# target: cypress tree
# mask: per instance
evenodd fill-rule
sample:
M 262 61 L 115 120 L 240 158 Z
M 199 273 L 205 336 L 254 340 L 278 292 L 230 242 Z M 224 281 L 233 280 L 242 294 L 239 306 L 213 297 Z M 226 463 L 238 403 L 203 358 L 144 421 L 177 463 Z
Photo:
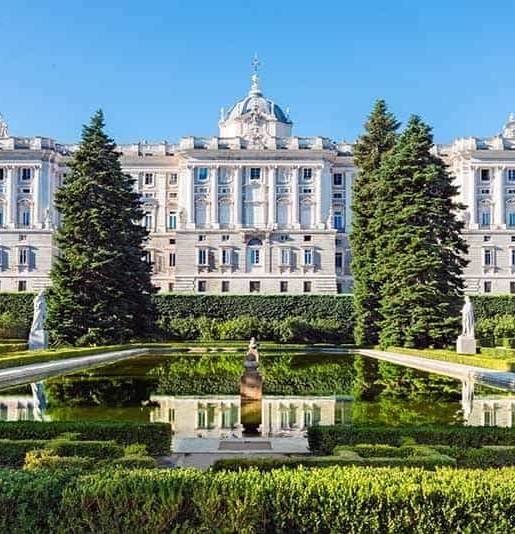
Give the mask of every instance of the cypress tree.
M 461 235 L 463 224 L 455 215 L 464 207 L 455 202 L 457 191 L 443 161 L 431 153 L 433 140 L 430 127 L 422 122 L 419 117 L 413 115 L 395 147 L 382 161 L 378 194 L 382 197 L 374 224 L 378 236 L 376 281 L 381 287 L 379 311 L 382 317 L 380 337 L 381 346 L 442 347 L 454 341 L 458 330 L 462 302 L 463 282 L 462 275 L 466 260 L 467 245 Z
M 354 147 L 354 163 L 357 169 L 357 176 L 353 186 L 352 197 L 352 208 L 353 216 L 350 237 L 352 252 L 353 296 L 356 313 L 356 323 L 354 331 L 355 342 L 359 345 L 372 345 L 378 342 L 380 316 L 378 311 L 379 305 L 379 285 L 374 279 L 376 268 L 376 235 L 373 230 L 380 198 L 378 192 L 378 174 L 383 158 L 394 146 L 397 138 L 396 132 L 400 124 L 388 110 L 384 100 L 377 100 L 365 126 L 365 133 L 359 137 Z
M 57 243 L 60 250 L 50 274 L 53 285 L 48 292 L 48 315 L 46 324 L 53 343 L 79 345 L 116 343 L 147 335 L 151 326 L 152 314 L 151 296 L 154 291 L 150 281 L 151 265 L 143 260 L 143 244 L 148 234 L 140 222 L 143 216 L 138 195 L 134 190 L 132 178 L 121 171 L 120 156 L 113 141 L 105 134 L 103 113 L 99 110 L 92 118 L 90 124 L 83 127 L 81 144 L 69 163 L 70 172 L 55 195 L 55 206 L 60 211 L 61 223 L 57 235 Z

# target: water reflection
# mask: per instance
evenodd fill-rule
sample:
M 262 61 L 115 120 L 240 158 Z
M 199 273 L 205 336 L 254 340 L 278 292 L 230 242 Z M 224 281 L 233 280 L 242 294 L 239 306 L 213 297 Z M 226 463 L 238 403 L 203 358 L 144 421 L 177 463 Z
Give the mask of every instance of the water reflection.
M 466 424 L 472 426 L 487 426 L 510 427 L 515 427 L 515 397 L 484 396 L 486 397 L 475 397 L 472 402 L 470 412 L 466 418 Z
M 257 432 L 263 436 L 291 436 L 298 437 L 305 436 L 307 428 L 315 424 L 332 425 L 337 423 L 350 424 L 352 420 L 352 398 L 340 396 L 314 397 L 294 396 L 263 396 L 262 401 L 242 402 L 239 396 L 184 397 L 153 395 L 150 400 L 155 406 L 150 414 L 150 421 L 170 423 L 176 437 L 225 438 L 242 436 L 244 432 L 254 425 Z
M 42 382 L 30 384 L 31 395 L 4 395 L 0 396 L 0 421 L 41 421 L 45 420 L 44 411 L 46 407 L 46 399 L 44 393 Z

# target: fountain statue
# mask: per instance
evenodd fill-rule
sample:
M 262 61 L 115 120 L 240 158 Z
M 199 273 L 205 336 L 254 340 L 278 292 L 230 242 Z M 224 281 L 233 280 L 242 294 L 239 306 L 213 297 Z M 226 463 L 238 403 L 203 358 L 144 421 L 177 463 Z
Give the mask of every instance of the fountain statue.
M 46 304 L 44 296 L 44 290 L 41 290 L 35 298 L 33 304 L 34 310 L 33 315 L 33 319 L 29 335 L 28 346 L 29 350 L 45 349 L 48 348 L 48 333 L 44 329 L 44 324 L 46 317 Z
M 259 364 L 259 359 L 258 344 L 253 336 L 250 341 L 247 354 L 243 363 L 244 367 L 244 371 L 241 378 L 240 389 L 240 393 L 242 400 L 261 400 L 262 396 L 262 388 L 263 380 L 261 375 L 258 370 Z

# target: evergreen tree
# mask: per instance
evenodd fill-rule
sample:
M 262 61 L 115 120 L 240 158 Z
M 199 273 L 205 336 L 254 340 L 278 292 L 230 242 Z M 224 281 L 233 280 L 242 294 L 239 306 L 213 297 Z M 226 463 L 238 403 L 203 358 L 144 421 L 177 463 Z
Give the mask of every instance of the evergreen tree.
M 356 314 L 356 323 L 354 331 L 355 342 L 359 345 L 372 345 L 378 342 L 380 316 L 378 312 L 379 304 L 379 287 L 373 276 L 376 270 L 376 236 L 373 232 L 373 226 L 380 199 L 378 192 L 378 174 L 383 157 L 393 148 L 397 138 L 396 131 L 400 124 L 388 110 L 384 100 L 377 100 L 365 126 L 366 132 L 359 138 L 354 146 L 354 163 L 357 168 L 357 176 L 353 186 L 352 203 L 353 218 L 350 239 L 352 250 L 353 295 Z
M 394 149 L 382 161 L 378 191 L 381 200 L 374 225 L 378 237 L 376 282 L 380 285 L 381 290 L 379 311 L 382 317 L 380 337 L 381 346 L 442 347 L 454 341 L 458 328 L 463 287 L 462 273 L 466 262 L 467 245 L 461 235 L 463 224 L 455 215 L 464 207 L 456 203 L 457 188 L 453 184 L 443 161 L 431 153 L 433 142 L 430 128 L 415 115 L 410 120 Z
M 48 293 L 48 315 L 46 324 L 53 342 L 59 344 L 101 344 L 121 342 L 148 334 L 152 318 L 151 296 L 154 291 L 150 280 L 151 266 L 143 260 L 143 243 L 149 233 L 139 223 L 143 217 L 138 194 L 134 191 L 132 178 L 121 171 L 120 156 L 113 141 L 105 134 L 103 113 L 99 110 L 92 118 L 90 124 L 83 127 L 81 144 L 69 163 L 70 172 L 55 196 L 55 205 L 61 215 L 61 224 L 56 236 L 60 252 L 50 273 L 53 284 Z

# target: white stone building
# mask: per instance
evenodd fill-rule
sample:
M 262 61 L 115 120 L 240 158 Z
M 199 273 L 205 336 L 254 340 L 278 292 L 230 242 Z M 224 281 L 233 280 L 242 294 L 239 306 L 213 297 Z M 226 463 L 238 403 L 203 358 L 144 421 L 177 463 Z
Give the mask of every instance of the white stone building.
M 292 123 L 288 114 L 261 92 L 258 76 L 254 72 L 249 93 L 220 116 L 218 137 L 184 137 L 177 144 L 144 142 L 119 146 L 124 170 L 133 177 L 143 200 L 145 215 L 143 222 L 151 232 L 146 251 L 154 267 L 153 282 L 162 291 L 224 293 L 347 293 L 351 291 L 349 231 L 351 220 L 351 193 L 355 172 L 352 160 L 352 146 L 345 143 L 338 144 L 324 137 L 297 137 L 292 135 Z M 59 221 L 52 204 L 53 195 L 67 171 L 66 162 L 75 147 L 39 137 L 29 138 L 8 136 L 6 124 L 0 116 L 0 291 L 37 291 L 50 283 L 48 275 L 55 254 L 54 233 Z M 448 145 L 436 145 L 435 150 L 448 161 L 460 190 L 460 201 L 467 205 L 465 235 L 470 247 L 470 263 L 465 273 L 468 292 L 515 293 L 515 116 L 511 116 L 501 135 L 486 139 L 465 138 Z

